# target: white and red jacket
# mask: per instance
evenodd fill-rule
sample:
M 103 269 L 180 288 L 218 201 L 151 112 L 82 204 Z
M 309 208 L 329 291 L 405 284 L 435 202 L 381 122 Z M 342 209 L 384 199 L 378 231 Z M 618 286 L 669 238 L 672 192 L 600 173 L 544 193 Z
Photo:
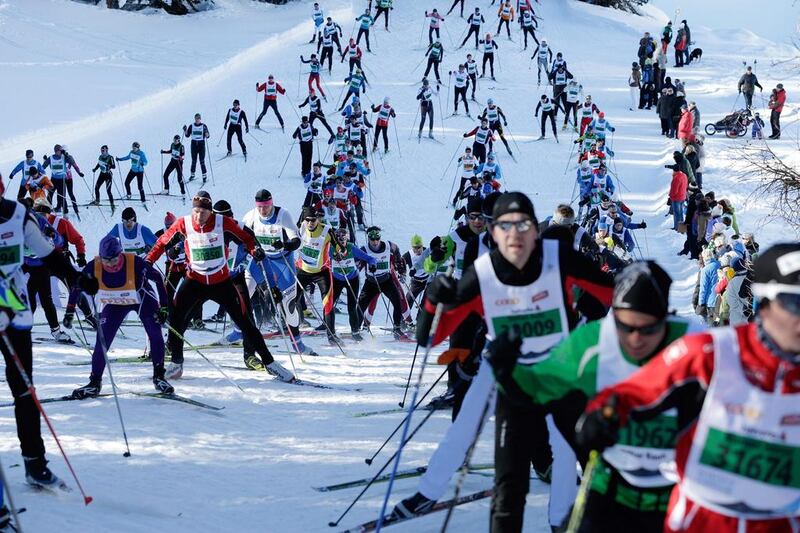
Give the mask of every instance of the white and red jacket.
M 75 246 L 77 254 L 85 254 L 85 242 L 82 236 L 70 221 L 51 212 L 47 214 L 47 220 L 59 234 L 63 237 L 66 242 Z
M 277 93 L 285 94 L 285 89 L 281 85 L 274 81 L 272 82 L 268 81 L 264 83 L 257 83 L 257 92 L 265 92 L 265 100 L 272 101 L 277 100 Z
M 675 458 L 679 480 L 672 492 L 666 517 L 664 531 L 731 533 L 794 532 L 800 528 L 800 517 L 773 519 L 744 519 L 728 513 L 724 514 L 703 506 L 689 498 L 683 485 L 687 478 L 687 466 L 698 453 L 704 439 L 696 436 L 707 414 L 703 407 L 710 397 L 718 399 L 718 392 L 711 393 L 722 382 L 715 379 L 717 357 L 726 357 L 726 371 L 734 370 L 742 373 L 744 383 L 741 402 L 724 403 L 730 421 L 744 415 L 751 418 L 754 426 L 760 416 L 747 400 L 765 393 L 783 401 L 790 395 L 796 396 L 797 416 L 783 416 L 771 431 L 777 434 L 794 432 L 800 421 L 800 364 L 777 356 L 760 340 L 757 325 L 750 323 L 731 328 L 737 342 L 739 355 L 723 351 L 716 355 L 714 337 L 708 332 L 685 336 L 670 345 L 637 372 L 625 380 L 600 392 L 586 407 L 586 413 L 602 408 L 613 394 L 621 425 L 625 424 L 631 415 L 644 417 L 673 407 L 677 408 L 680 426 Z M 744 465 L 745 481 L 749 477 L 747 473 L 756 474 L 756 465 L 762 473 L 769 464 Z M 758 483 L 754 479 L 753 488 L 758 491 Z M 769 410 L 770 404 L 764 404 L 763 409 Z M 792 445 L 791 439 L 787 439 L 787 447 Z M 800 489 L 795 489 L 799 499 Z
M 222 230 L 223 234 L 225 259 L 227 260 L 229 252 L 228 243 L 232 241 L 244 246 L 251 255 L 258 246 L 254 235 L 243 229 L 235 219 L 216 214 L 212 214 L 204 226 L 200 227 L 196 222 L 192 222 L 192 227 L 195 233 L 206 233 L 214 231 L 216 224 L 216 217 L 222 217 Z M 186 217 L 178 219 L 174 224 L 161 235 L 145 258 L 151 264 L 158 260 L 170 244 L 177 244 L 179 234 L 187 238 Z M 219 270 L 210 275 L 204 275 L 192 270 L 192 255 L 188 238 L 183 242 L 186 253 L 187 278 L 209 285 L 223 282 L 229 278 L 229 271 L 227 263 Z

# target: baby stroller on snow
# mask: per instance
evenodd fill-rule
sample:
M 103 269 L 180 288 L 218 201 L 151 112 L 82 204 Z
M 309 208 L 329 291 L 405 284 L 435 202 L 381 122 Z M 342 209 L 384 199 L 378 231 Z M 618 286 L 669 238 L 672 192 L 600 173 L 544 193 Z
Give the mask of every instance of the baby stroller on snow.
M 713 135 L 717 132 L 725 132 L 728 137 L 739 137 L 744 136 L 753 120 L 750 109 L 741 109 L 728 115 L 722 119 L 714 123 L 710 123 L 705 126 L 705 131 L 707 135 Z

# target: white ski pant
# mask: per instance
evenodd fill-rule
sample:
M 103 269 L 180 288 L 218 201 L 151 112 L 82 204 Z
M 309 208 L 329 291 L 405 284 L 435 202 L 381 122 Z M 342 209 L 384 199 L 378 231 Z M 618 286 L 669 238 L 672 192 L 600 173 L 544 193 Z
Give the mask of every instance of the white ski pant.
M 631 103 L 630 108 L 634 110 L 638 108 L 639 94 L 639 88 L 635 86 L 629 86 L 630 92 Z
M 480 424 L 480 419 L 495 383 L 490 365 L 482 361 L 477 374 L 474 378 L 466 394 L 459 414 L 444 436 L 429 462 L 426 473 L 420 479 L 418 491 L 427 498 L 438 501 L 445 495 L 451 478 L 464 463 L 466 455 Z M 548 415 L 547 420 L 553 457 L 552 474 L 552 483 L 550 489 L 549 520 L 551 525 L 560 525 L 568 513 L 577 495 L 576 474 L 576 458 L 572 450 L 553 423 L 552 417 Z M 493 395 L 488 413 L 493 413 L 495 400 Z

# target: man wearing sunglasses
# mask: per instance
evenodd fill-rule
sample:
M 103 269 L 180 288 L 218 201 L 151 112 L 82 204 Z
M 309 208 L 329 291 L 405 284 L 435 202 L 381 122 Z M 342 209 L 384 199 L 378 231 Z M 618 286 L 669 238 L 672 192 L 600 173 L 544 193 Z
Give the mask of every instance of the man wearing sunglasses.
M 671 493 L 663 526 L 663 531 L 716 532 L 796 531 L 800 496 L 796 461 L 800 448 L 800 258 L 800 242 L 776 244 L 754 261 L 752 292 L 759 305 L 754 322 L 686 336 L 673 343 L 632 376 L 604 390 L 590 401 L 576 429 L 578 444 L 585 450 L 596 450 L 608 454 L 627 439 L 638 437 L 632 428 L 643 423 L 645 427 L 672 410 L 677 411 L 676 471 L 678 480 Z
M 170 247 L 183 238 L 185 242 L 187 275 L 176 292 L 169 320 L 170 328 L 167 342 L 172 361 L 166 373 L 167 379 L 179 379 L 183 374 L 183 336 L 189 321 L 189 316 L 194 309 L 209 300 L 223 306 L 237 327 L 259 355 L 268 373 L 283 381 L 291 382 L 295 379 L 292 373 L 274 360 L 250 314 L 246 309 L 246 303 L 232 281 L 228 264 L 229 243 L 233 241 L 245 247 L 254 260 L 261 261 L 267 256 L 252 233 L 245 230 L 232 218 L 213 213 L 211 197 L 206 191 L 198 191 L 192 202 L 192 214 L 180 218 L 165 231 L 144 259 L 152 265 Z
M 536 365 L 515 364 L 519 353 L 515 348 L 519 341 L 501 337 L 489 349 L 489 361 L 504 392 L 510 400 L 521 403 L 532 402 L 545 407 L 572 447 L 578 452 L 573 429 L 586 404 L 598 391 L 631 375 L 650 360 L 663 348 L 692 329 L 700 330 L 686 320 L 668 314 L 668 295 L 672 280 L 660 266 L 650 260 L 630 264 L 616 276 L 612 310 L 605 318 L 590 322 L 576 329 L 552 351 L 548 359 Z M 616 447 L 607 449 L 600 459 L 592 481 L 581 531 L 622 531 L 661 532 L 672 483 L 661 474 L 658 467 L 674 458 L 673 448 L 677 432 L 677 421 L 674 411 L 669 411 L 647 423 L 633 424 Z
M 375 264 L 367 266 L 364 284 L 359 295 L 358 306 L 362 318 L 371 319 L 371 314 L 367 313 L 368 308 L 373 300 L 377 299 L 382 293 L 388 299 L 392 306 L 393 334 L 395 339 L 402 340 L 409 338 L 401 328 L 405 303 L 394 277 L 394 271 L 399 270 L 405 273 L 405 266 L 396 243 L 389 241 L 382 241 L 381 236 L 381 229 L 376 226 L 370 226 L 367 230 L 367 244 L 361 247 L 362 251 L 375 260 Z
M 539 238 L 536 215 L 530 199 L 520 191 L 499 195 L 492 208 L 491 234 L 498 248 L 477 258 L 458 281 L 448 276 L 437 276 L 429 287 L 424 304 L 418 316 L 417 339 L 420 345 L 435 344 L 445 339 L 469 316 L 474 314 L 483 318 L 492 339 L 507 331 L 519 329 L 523 336 L 524 361 L 529 364 L 542 360 L 578 324 L 578 310 L 584 311 L 588 319 L 600 318 L 595 311 L 598 305 L 583 308 L 585 300 L 595 300 L 606 306 L 611 304 L 613 278 L 598 269 L 589 259 L 572 249 L 571 243 Z M 502 395 L 497 398 L 495 456 L 496 482 L 492 513 L 492 531 L 520 531 L 528 484 L 531 458 L 535 455 L 535 444 L 542 411 L 515 405 Z M 560 524 L 571 503 L 568 495 L 551 503 L 551 524 Z M 436 333 L 430 331 L 431 323 L 438 303 L 445 305 Z M 573 291 L 580 287 L 590 298 L 580 298 L 574 306 Z M 565 489 L 575 492 L 571 479 Z M 557 445 L 553 451 L 560 453 Z

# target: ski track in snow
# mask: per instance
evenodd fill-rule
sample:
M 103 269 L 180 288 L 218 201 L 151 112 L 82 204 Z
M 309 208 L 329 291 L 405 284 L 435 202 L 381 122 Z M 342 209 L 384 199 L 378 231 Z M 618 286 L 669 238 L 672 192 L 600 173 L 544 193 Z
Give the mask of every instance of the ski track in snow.
M 356 412 L 395 408 L 401 397 L 414 345 L 390 342 L 383 331 L 359 345 L 346 343 L 347 358 L 315 336 L 305 341 L 323 355 L 296 362 L 301 379 L 363 391 L 324 390 L 278 383 L 265 374 L 225 369 L 246 391 L 242 395 L 187 347 L 184 379 L 175 381 L 176 393 L 226 408 L 216 413 L 172 401 L 123 395 L 120 399 L 133 456 L 126 460 L 113 398 L 45 405 L 71 460 L 94 503 L 83 509 L 78 495 L 38 495 L 24 484 L 11 409 L 3 411 L 0 450 L 16 503 L 29 509 L 21 518 L 26 531 L 84 531 L 87 523 L 102 531 L 326 531 L 360 489 L 318 494 L 311 487 L 373 475 L 396 447 L 396 437 L 370 468 L 363 463 L 403 417 L 399 413 L 355 418 Z M 198 110 L 211 129 L 210 156 L 215 180 L 207 186 L 215 200 L 225 196 L 239 217 L 252 207 L 252 191 L 266 186 L 294 216 L 305 194 L 299 175 L 299 153 L 292 149 L 283 177 L 276 178 L 290 148 L 306 77 L 297 56 L 311 54 L 311 1 L 278 8 L 239 0 L 219 0 L 219 10 L 187 18 L 117 13 L 51 0 L 52 13 L 39 11 L 23 0 L 0 1 L 0 27 L 32 25 L 50 44 L 26 55 L 29 43 L 6 31 L 1 39 L 16 53 L 0 63 L 3 73 L 40 68 L 63 74 L 69 112 L 62 113 L 52 87 L 23 113 L 14 105 L 11 123 L 0 130 L 0 165 L 9 170 L 30 146 L 41 156 L 57 142 L 66 143 L 84 171 L 92 169 L 100 144 L 108 143 L 114 155 L 124 155 L 133 140 L 140 141 L 150 160 L 147 175 L 153 190 L 161 189 L 158 152 Z M 673 306 L 687 313 L 696 266 L 675 254 L 683 239 L 670 231 L 664 201 L 671 177 L 664 168 L 677 144 L 660 136 L 656 114 L 630 110 L 626 80 L 641 31 L 658 32 L 667 17 L 651 6 L 642 19 L 570 1 L 542 5 L 539 35 L 564 54 L 571 70 L 618 130 L 613 142 L 622 197 L 649 226 L 636 234 L 642 255 L 657 258 L 674 275 Z M 378 22 L 371 34 L 374 54 L 362 58 L 371 84 L 364 98 L 370 104 L 389 94 L 398 113 L 387 156 L 372 155 L 367 221 L 383 226 L 385 237 L 405 248 L 413 232 L 427 240 L 447 229 L 453 211 L 445 207 L 456 169 L 447 162 L 467 145 L 460 136 L 475 123 L 463 117 L 443 122 L 453 94 L 443 87 L 436 105 L 435 134 L 445 143 L 416 142 L 416 92 L 422 73 L 420 43 L 424 8 L 448 9 L 450 0 L 435 0 L 424 6 L 401 3 L 392 13 L 390 34 Z M 539 135 L 532 109 L 539 94 L 527 49 L 523 54 L 517 45 L 499 37 L 498 83 L 479 81 L 480 107 L 470 101 L 473 117 L 492 96 L 509 117 L 509 140 L 519 162 L 513 163 L 499 142 L 496 150 L 509 188 L 530 193 L 542 219 L 573 190 L 574 164 L 568 162 L 573 134 L 564 131 L 558 146 L 552 140 L 516 145 Z M 699 102 L 704 124 L 729 113 L 743 59 L 768 55 L 777 60 L 792 55 L 791 50 L 746 32 L 732 46 L 730 33 L 694 25 L 692 34 L 705 53 L 702 63 L 675 72 L 686 82 L 687 98 Z M 741 227 L 755 228 L 763 245 L 785 235 L 782 226 L 766 218 L 770 208 L 729 172 L 734 142 L 718 135 L 707 140 L 706 184 L 734 202 Z M 288 91 L 278 102 L 288 130 L 282 135 L 271 112 L 262 123 L 267 133 L 245 135 L 249 157 L 217 161 L 225 145 L 217 145 L 225 112 L 232 98 L 239 98 L 253 125 L 263 98 L 252 87 L 271 71 Z M 63 364 L 88 358 L 83 347 L 35 345 L 35 378 L 41 398 L 67 394 L 88 379 L 89 367 Z M 403 452 L 403 467 L 424 465 L 449 423 L 449 413 L 436 413 Z M 121 391 L 152 391 L 148 364 L 116 364 L 113 373 Z M 526 511 L 525 531 L 547 531 L 547 487 L 533 481 Z M 451 14 L 442 30 L 444 76 L 473 49 L 454 50 L 449 41 L 463 38 L 463 21 Z M 489 500 L 458 507 L 450 528 L 467 531 L 487 530 Z M 339 530 L 376 517 L 387 485 L 379 484 L 341 521 Z M 334 76 L 322 75 L 329 102 L 323 106 L 333 127 L 347 65 L 334 62 Z M 110 226 L 97 209 L 83 210 L 80 224 L 91 253 Z M 155 230 L 162 225 L 164 211 L 185 212 L 178 198 L 158 197 L 138 219 Z M 110 356 L 139 355 L 145 342 L 140 326 L 123 326 L 129 340 L 117 337 Z M 788 67 L 770 67 L 765 59 L 757 74 L 766 88 L 783 81 L 790 96 L 799 92 L 796 81 L 788 79 Z M 348 34 L 363 2 L 322 2 Z M 393 531 L 439 531 L 442 513 L 394 526 Z M 203 350 L 217 364 L 241 365 L 240 348 Z M 493 424 L 488 423 L 476 451 L 475 462 L 492 461 Z M 74 486 L 45 428 L 45 440 L 54 471 Z M 195 36 L 193 24 L 224 29 L 208 35 L 196 52 L 187 45 Z M 416 479 L 398 480 L 390 503 L 415 492 Z M 605 53 L 595 53 L 582 42 L 588 28 L 602 37 Z M 797 115 L 791 104 L 784 112 L 785 137 L 796 137 Z M 462 494 L 486 488 L 492 480 L 468 475 Z M 42 88 L 45 76 L 26 94 L 5 93 L 4 102 L 23 102 Z M 225 35 L 238 25 L 247 30 L 263 26 L 261 38 Z M 221 333 L 188 332 L 192 344 L 215 341 Z M 290 364 L 278 338 L 269 346 L 283 364 Z M 72 31 L 62 22 L 65 8 L 84 31 Z M 424 383 L 433 383 L 442 368 L 428 368 Z M 100 86 L 107 94 L 99 105 L 90 95 Z M 375 324 L 383 325 L 387 315 L 379 303 Z M 324 132 L 316 152 L 323 156 L 327 148 Z M 79 200 L 87 197 L 86 187 L 75 184 Z M 780 154 L 790 154 L 793 142 L 778 147 Z M 33 336 L 47 336 L 47 327 L 37 327 Z M 216 305 L 208 304 L 204 315 L 215 313 Z M 163 51 L 175 46 L 174 58 Z M 104 393 L 112 390 L 106 375 Z

